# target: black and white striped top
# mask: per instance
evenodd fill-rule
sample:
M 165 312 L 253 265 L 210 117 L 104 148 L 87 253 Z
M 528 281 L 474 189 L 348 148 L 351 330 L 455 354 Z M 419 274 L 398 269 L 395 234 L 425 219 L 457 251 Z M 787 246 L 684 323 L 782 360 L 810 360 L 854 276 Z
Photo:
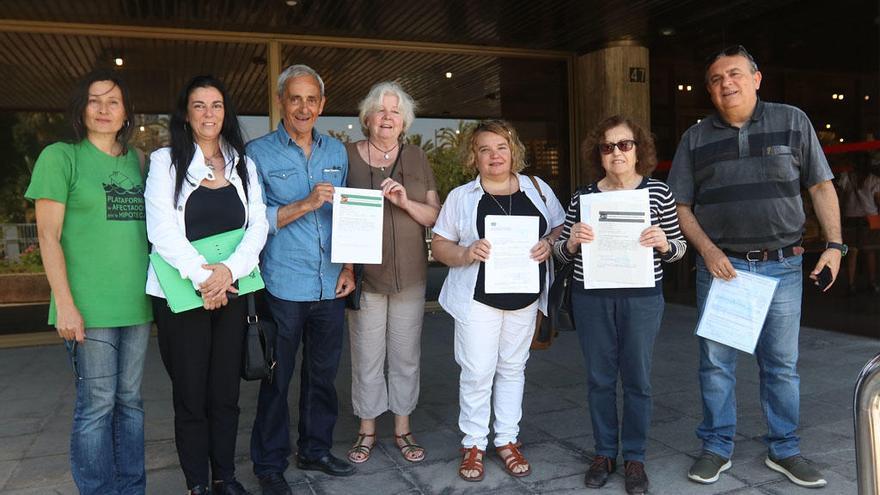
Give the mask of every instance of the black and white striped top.
M 654 250 L 654 264 L 655 282 L 659 285 L 663 274 L 660 261 L 673 262 L 680 260 L 686 252 L 687 244 L 681 232 L 676 211 L 675 201 L 669 188 L 664 182 L 651 178 L 645 178 L 636 189 L 648 188 L 649 192 L 649 202 L 652 225 L 659 225 L 666 235 L 671 249 L 662 256 L 658 251 Z M 573 255 L 569 253 L 566 247 L 566 242 L 570 235 L 572 226 L 580 220 L 580 208 L 579 201 L 581 195 L 601 192 L 598 188 L 596 182 L 578 189 L 572 197 L 567 210 L 563 232 L 554 246 L 554 256 L 563 263 L 575 262 L 574 279 L 583 283 L 583 269 L 581 257 L 577 254 Z

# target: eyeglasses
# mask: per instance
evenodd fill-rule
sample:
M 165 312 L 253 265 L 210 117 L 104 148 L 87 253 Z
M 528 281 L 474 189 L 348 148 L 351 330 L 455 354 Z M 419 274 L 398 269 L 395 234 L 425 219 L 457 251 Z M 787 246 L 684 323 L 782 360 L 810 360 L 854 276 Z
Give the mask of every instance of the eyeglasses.
M 599 143 L 598 146 L 600 152 L 605 155 L 612 154 L 616 146 L 621 152 L 627 152 L 633 149 L 633 147 L 638 143 L 634 140 L 629 139 L 627 140 L 622 140 L 615 143 Z
M 70 341 L 65 341 L 68 350 L 73 372 L 77 381 L 95 379 L 108 378 L 117 376 L 121 373 L 118 370 L 111 374 L 95 376 L 85 376 L 81 371 L 78 358 L 78 348 L 80 344 L 75 340 Z M 103 340 L 85 337 L 84 340 L 93 343 L 89 345 L 105 345 L 111 347 L 118 354 L 118 347 L 112 343 Z
M 743 45 L 733 45 L 735 46 L 730 46 L 706 58 L 706 70 L 716 61 L 721 57 L 742 56 L 748 60 L 753 71 L 757 71 L 757 64 L 754 58 Z

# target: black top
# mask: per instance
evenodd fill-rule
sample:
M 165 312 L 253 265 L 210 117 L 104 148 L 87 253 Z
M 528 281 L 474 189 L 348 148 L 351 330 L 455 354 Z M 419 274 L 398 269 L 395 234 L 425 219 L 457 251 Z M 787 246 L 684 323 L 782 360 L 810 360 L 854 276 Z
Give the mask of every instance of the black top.
M 476 224 L 479 239 L 485 238 L 485 216 L 490 215 L 505 215 L 510 214 L 516 216 L 537 216 L 539 220 L 539 231 L 535 233 L 538 238 L 547 228 L 547 221 L 537 208 L 522 190 L 510 195 L 493 195 L 485 192 L 477 206 Z M 518 310 L 528 306 L 538 299 L 545 283 L 546 263 L 540 263 L 539 272 L 540 287 L 539 292 L 533 294 L 523 293 L 517 293 L 485 294 L 485 262 L 480 262 L 478 276 L 474 291 L 474 300 L 494 308 L 504 310 Z
M 199 187 L 193 191 L 187 200 L 185 210 L 185 223 L 187 240 L 193 241 L 243 227 L 245 220 L 245 211 L 236 189 L 231 183 L 223 187 L 215 189 L 204 187 Z

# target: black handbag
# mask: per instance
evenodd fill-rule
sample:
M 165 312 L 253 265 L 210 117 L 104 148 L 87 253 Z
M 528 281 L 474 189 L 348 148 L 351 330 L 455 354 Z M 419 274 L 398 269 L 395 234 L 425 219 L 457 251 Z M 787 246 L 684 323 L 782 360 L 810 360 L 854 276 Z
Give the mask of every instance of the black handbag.
M 247 298 L 248 311 L 246 332 L 244 341 L 241 373 L 241 377 L 246 380 L 265 380 L 272 382 L 275 363 L 275 344 L 277 333 L 277 325 L 272 321 L 258 318 L 254 293 L 248 293 Z
M 364 268 L 363 264 L 355 264 L 353 268 L 355 283 L 355 287 L 353 291 L 349 293 L 346 297 L 345 305 L 346 309 L 355 310 L 360 310 L 360 302 L 363 285 L 363 272 Z
M 575 262 L 573 261 L 564 265 L 556 272 L 554 282 L 551 286 L 548 295 L 548 310 L 550 314 L 550 323 L 554 331 L 574 329 L 574 320 L 572 315 L 571 296 L 571 286 L 573 282 L 573 277 Z

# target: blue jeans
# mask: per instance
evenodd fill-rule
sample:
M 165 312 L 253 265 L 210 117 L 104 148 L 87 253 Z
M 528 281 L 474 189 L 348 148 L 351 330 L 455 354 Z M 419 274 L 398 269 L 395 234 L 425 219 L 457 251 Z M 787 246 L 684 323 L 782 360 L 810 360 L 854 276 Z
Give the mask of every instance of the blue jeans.
M 795 256 L 777 261 L 753 262 L 734 258 L 729 259 L 736 271 L 746 271 L 779 279 L 755 352 L 760 371 L 760 401 L 768 426 L 768 434 L 763 438 L 773 458 L 782 459 L 799 453 L 799 438 L 796 434 L 799 421 L 799 378 L 797 368 L 802 289 L 802 256 Z M 707 339 L 700 338 L 700 382 L 703 405 L 703 420 L 695 432 L 703 443 L 703 449 L 728 458 L 732 456 L 736 429 L 736 399 L 735 395 L 737 350 Z M 702 312 L 712 279 L 702 258 L 697 256 L 697 294 L 698 312 Z
M 251 454 L 255 474 L 259 476 L 271 473 L 283 473 L 288 465 L 287 457 L 291 454 L 290 437 L 290 416 L 287 399 L 289 386 L 295 366 L 295 360 L 300 340 L 303 344 L 299 404 L 297 455 L 306 460 L 316 460 L 328 454 L 332 445 L 332 435 L 338 415 L 338 401 L 334 382 L 337 374 L 343 343 L 344 299 L 298 302 L 279 299 L 267 292 L 266 297 L 269 309 L 278 327 L 276 347 L 276 364 L 273 382 L 261 382 L 256 415 L 251 438 Z
M 70 456 L 72 476 L 81 494 L 145 494 L 146 480 L 144 466 L 144 415 L 140 391 L 151 323 L 126 327 L 104 328 L 89 328 L 85 330 L 86 339 L 82 344 L 70 340 L 66 344 L 76 379 L 76 399 L 71 437 Z
M 622 291 L 588 290 L 572 288 L 572 305 L 576 328 L 587 366 L 588 384 L 588 397 L 596 454 L 616 460 L 618 453 L 618 431 L 624 460 L 644 462 L 647 433 L 651 421 L 652 405 L 650 376 L 654 343 L 660 327 L 665 304 L 663 294 L 632 296 L 622 295 Z M 617 392 L 618 373 L 621 379 L 624 398 L 622 427 L 618 429 Z

